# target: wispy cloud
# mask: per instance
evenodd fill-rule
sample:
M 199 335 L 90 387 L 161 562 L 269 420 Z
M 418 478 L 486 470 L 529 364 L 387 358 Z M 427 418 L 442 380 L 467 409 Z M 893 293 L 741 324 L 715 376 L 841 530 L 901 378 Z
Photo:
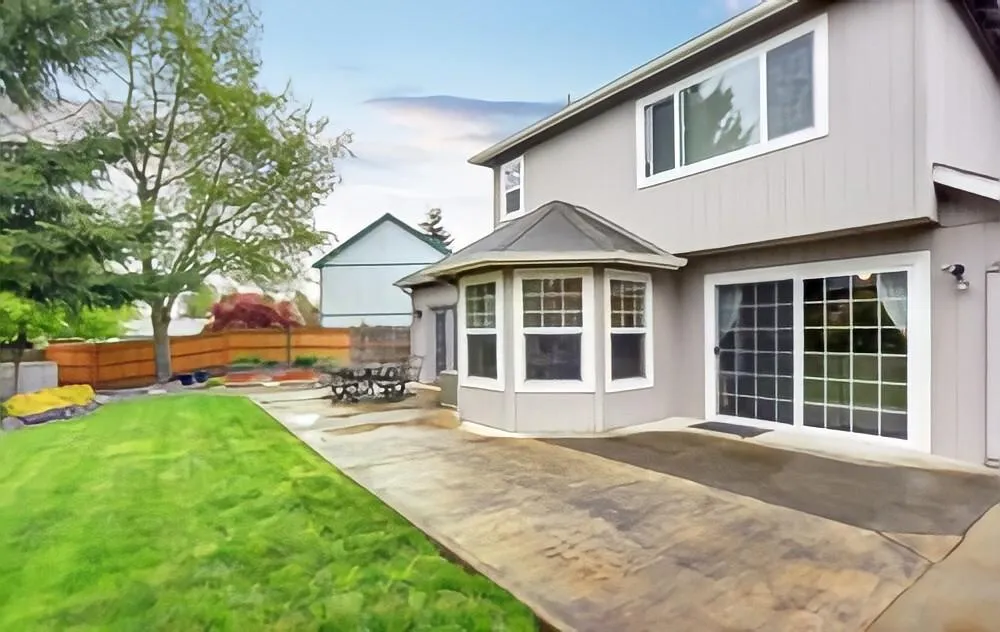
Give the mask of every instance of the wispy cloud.
M 492 176 L 490 171 L 467 163 L 469 157 L 510 134 L 560 109 L 562 103 L 538 101 L 495 101 L 448 95 L 420 95 L 418 90 L 400 86 L 396 94 L 381 92 L 363 102 L 363 125 L 359 125 L 352 149 L 356 156 L 341 165 L 344 183 L 317 214 L 318 226 L 335 231 L 344 239 L 382 213 L 389 211 L 406 221 L 416 225 L 431 206 L 444 208 L 446 224 L 460 245 L 480 237 L 492 227 Z
M 473 152 L 559 110 L 563 104 L 556 102 L 517 101 L 493 101 L 446 95 L 427 96 L 400 96 L 369 99 L 366 104 L 384 112 L 393 123 L 408 128 L 418 136 L 420 144 L 426 147 L 439 149 L 445 143 L 453 149 Z

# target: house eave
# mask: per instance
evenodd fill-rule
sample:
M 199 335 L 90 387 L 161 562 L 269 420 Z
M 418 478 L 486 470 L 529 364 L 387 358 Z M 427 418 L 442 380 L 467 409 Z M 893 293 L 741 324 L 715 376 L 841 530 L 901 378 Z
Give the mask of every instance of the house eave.
M 473 156 L 468 162 L 478 166 L 488 166 L 501 155 L 509 152 L 538 135 L 552 128 L 578 116 L 620 93 L 641 83 L 679 63 L 705 51 L 731 37 L 797 4 L 800 0 L 767 0 L 671 50 L 657 58 L 635 69 L 556 112 Z
M 934 182 L 939 185 L 959 190 L 996 201 L 1000 201 L 1000 180 L 993 177 L 952 167 L 942 164 L 934 164 L 932 168 L 932 177 Z
M 676 270 L 686 265 L 687 260 L 673 255 L 664 255 L 633 253 L 621 251 L 611 252 L 565 252 L 561 253 L 541 252 L 502 252 L 492 253 L 452 262 L 445 260 L 425 270 L 426 275 L 439 278 L 450 277 L 471 272 L 482 268 L 557 265 L 561 266 L 578 265 L 609 264 L 631 266 L 653 269 Z

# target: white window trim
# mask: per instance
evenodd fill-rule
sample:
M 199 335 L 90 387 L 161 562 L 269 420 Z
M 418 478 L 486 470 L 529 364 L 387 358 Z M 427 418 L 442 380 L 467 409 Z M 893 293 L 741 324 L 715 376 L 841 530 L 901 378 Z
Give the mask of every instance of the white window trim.
M 582 392 L 594 393 L 595 389 L 595 306 L 593 268 L 558 268 L 556 269 L 520 269 L 514 271 L 514 299 L 513 303 L 514 319 L 514 340 L 515 392 L 540 392 L 559 393 Z M 523 323 L 523 280 L 531 279 L 578 278 L 582 278 L 582 294 L 583 326 L 574 328 L 524 328 Z M 526 366 L 525 333 L 581 333 L 581 380 L 525 380 Z
M 525 165 L 524 156 L 522 155 L 504 164 L 500 167 L 498 188 L 499 192 L 499 203 L 500 215 L 498 224 L 526 215 L 524 190 L 525 178 Z M 506 194 L 504 178 L 504 170 L 508 167 L 518 162 L 520 163 L 519 210 L 508 214 L 506 211 Z
M 504 293 L 503 276 L 500 271 L 486 274 L 464 277 L 459 280 L 459 298 L 457 308 L 457 322 L 459 346 L 458 351 L 459 387 L 464 387 L 498 391 L 505 391 L 504 361 Z M 468 355 L 467 336 L 469 332 L 466 326 L 466 288 L 471 285 L 478 285 L 492 282 L 496 284 L 495 308 L 496 312 L 496 327 L 491 329 L 479 329 L 483 333 L 491 333 L 496 335 L 497 355 L 497 379 L 468 375 Z
M 828 19 L 826 14 L 822 14 L 752 48 L 685 79 L 636 101 L 635 117 L 636 127 L 636 180 L 638 190 L 721 167 L 820 138 L 828 135 L 829 115 Z M 679 92 L 755 57 L 761 57 L 768 51 L 809 33 L 813 33 L 814 127 L 791 133 L 771 141 L 763 141 L 766 134 L 766 61 L 760 63 L 761 81 L 761 141 L 751 146 L 685 166 L 680 165 L 678 148 L 682 140 L 680 126 Z M 675 169 L 645 176 L 646 144 L 646 131 L 645 108 L 669 97 L 674 95 Z
M 649 273 L 606 269 L 604 275 L 604 311 L 605 339 L 605 392 L 618 392 L 650 388 L 654 385 L 653 327 L 653 304 L 652 295 L 653 291 L 652 278 Z M 611 328 L 611 280 L 635 281 L 645 283 L 644 316 L 645 328 Z M 612 379 L 612 358 L 611 349 L 613 333 L 645 333 L 644 344 L 645 377 L 620 379 L 616 380 Z
M 705 420 L 730 422 L 770 429 L 781 429 L 820 434 L 825 437 L 843 437 L 865 442 L 906 447 L 929 453 L 931 445 L 931 308 L 930 251 L 919 251 L 888 255 L 808 263 L 705 275 L 704 328 L 705 362 Z M 809 278 L 896 271 L 908 271 L 907 381 L 908 423 L 906 440 L 803 426 L 803 352 L 802 279 Z M 716 285 L 772 281 L 794 279 L 793 301 L 794 353 L 794 425 L 716 414 L 717 383 L 715 347 Z

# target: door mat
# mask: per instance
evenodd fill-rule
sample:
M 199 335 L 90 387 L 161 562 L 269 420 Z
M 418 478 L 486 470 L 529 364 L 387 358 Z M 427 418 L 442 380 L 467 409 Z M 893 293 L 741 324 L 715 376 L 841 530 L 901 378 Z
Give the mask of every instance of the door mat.
M 688 426 L 692 428 L 717 432 L 735 435 L 744 438 L 752 438 L 770 432 L 770 429 L 763 429 L 750 426 L 721 422 L 709 421 Z

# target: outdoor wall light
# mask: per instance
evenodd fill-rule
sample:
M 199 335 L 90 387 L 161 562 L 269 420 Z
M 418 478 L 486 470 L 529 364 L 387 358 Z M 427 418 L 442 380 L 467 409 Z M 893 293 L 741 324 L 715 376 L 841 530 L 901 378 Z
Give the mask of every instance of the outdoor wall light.
M 964 278 L 965 270 L 965 265 L 958 263 L 954 264 L 950 264 L 942 266 L 942 271 L 951 274 L 956 280 L 958 290 L 968 290 L 970 283 Z
M 416 309 L 413 312 L 413 316 L 418 319 L 422 317 L 422 310 Z

